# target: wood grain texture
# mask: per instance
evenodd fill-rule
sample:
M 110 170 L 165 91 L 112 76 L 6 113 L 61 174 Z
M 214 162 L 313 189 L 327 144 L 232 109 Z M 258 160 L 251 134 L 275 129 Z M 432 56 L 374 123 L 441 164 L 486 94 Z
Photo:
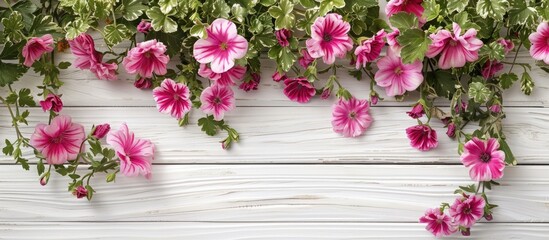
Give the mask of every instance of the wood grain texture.
M 273 164 L 268 165 L 157 165 L 153 167 L 153 180 L 148 181 L 143 178 L 127 178 L 120 175 L 115 184 L 108 184 L 98 179 L 93 185 L 97 192 L 92 203 L 82 199 L 78 200 L 66 191 L 66 180 L 54 176 L 46 187 L 40 186 L 35 172 L 22 172 L 18 166 L 0 166 L 0 222 L 23 221 L 212 221 L 229 222 L 242 221 L 265 222 L 406 222 L 415 223 L 426 208 L 438 206 L 442 202 L 452 202 L 456 195 L 451 193 L 460 185 L 471 183 L 466 169 L 462 166 L 340 165 L 291 165 Z M 549 166 L 518 166 L 507 168 L 500 186 L 489 193 L 491 202 L 500 206 L 494 213 L 494 222 L 549 222 Z
M 195 123 L 202 114 L 196 111 L 192 114 L 191 124 L 184 128 L 178 127 L 176 120 L 168 115 L 158 113 L 154 107 L 112 108 L 85 107 L 71 108 L 67 107 L 62 112 L 73 117 L 74 121 L 84 124 L 88 130 L 93 124 L 110 123 L 116 130 L 123 121 L 140 137 L 150 139 L 157 145 L 156 163 L 335 163 L 459 163 L 459 157 L 457 153 L 457 143 L 445 135 L 446 130 L 438 120 L 433 120 L 432 125 L 437 129 L 440 142 L 437 149 L 427 152 L 420 152 L 410 147 L 404 130 L 408 127 L 417 124 L 415 120 L 408 117 L 405 112 L 410 108 L 398 107 L 375 107 L 370 111 L 375 121 L 363 137 L 355 138 L 344 138 L 333 132 L 331 125 L 331 109 L 327 107 L 302 107 L 298 108 L 280 107 L 240 107 L 226 115 L 226 120 L 241 133 L 241 141 L 228 151 L 222 150 L 219 141 L 224 138 L 223 134 L 213 137 L 206 136 Z M 549 127 L 546 123 L 549 119 L 549 108 L 506 108 L 508 118 L 504 120 L 505 132 L 520 164 L 534 164 L 549 163 L 549 142 Z M 23 133 L 30 138 L 36 124 L 47 119 L 47 115 L 36 108 L 29 117 L 29 126 L 22 128 Z M 14 137 L 14 130 L 6 124 L 0 126 L 0 137 Z M 0 112 L 0 121 L 8 123 L 9 118 L 6 112 Z M 9 163 L 13 162 L 10 157 L 1 156 L 0 162 Z M 26 155 L 31 156 L 31 151 L 27 150 Z
M 59 93 L 63 94 L 63 100 L 66 106 L 156 106 L 150 90 L 139 90 L 132 86 L 135 76 L 125 73 L 123 66 L 119 66 L 119 81 L 110 81 L 98 80 L 89 70 L 80 70 L 73 67 L 61 71 L 60 79 L 65 83 Z M 275 70 L 275 66 L 271 60 L 264 60 L 262 66 L 261 82 L 258 90 L 246 93 L 234 86 L 237 106 L 330 106 L 334 101 L 333 97 L 329 100 L 313 99 L 309 104 L 300 104 L 290 101 L 283 93 L 283 83 L 275 83 L 271 77 Z M 513 87 L 505 92 L 505 106 L 548 106 L 549 100 L 549 82 L 545 81 L 548 74 L 536 66 L 534 61 L 527 52 L 520 52 L 517 62 L 529 63 L 533 66 L 530 74 L 535 81 L 536 87 L 531 96 L 524 95 L 520 90 L 520 83 L 515 83 Z M 358 81 L 348 74 L 342 69 L 338 75 L 343 86 L 351 91 L 356 97 L 366 98 L 370 95 L 369 79 Z M 34 88 L 42 78 L 30 70 L 22 79 L 15 84 L 15 88 L 27 87 Z M 380 102 L 380 106 L 408 106 L 417 100 L 417 95 L 404 102 L 397 102 L 391 97 L 385 97 L 385 101 Z M 63 53 L 58 57 L 63 61 L 74 62 L 74 57 L 69 53 Z M 327 79 L 329 75 L 321 75 L 321 83 Z M 517 67 L 514 71 L 520 76 L 522 69 Z M 384 96 L 384 90 L 376 88 L 379 93 Z M 441 100 L 439 104 L 447 105 L 448 101 Z M 5 89 L 0 89 L 0 94 L 5 94 Z M 170 64 L 175 65 L 176 61 L 174 59 Z M 319 84 L 315 87 L 319 88 L 324 85 Z M 346 65 L 349 63 L 341 62 Z
M 117 240 L 121 239 L 150 240 L 154 239 L 173 240 L 273 240 L 335 240 L 392 239 L 397 240 L 436 239 L 423 229 L 423 224 L 413 223 L 262 223 L 247 223 L 175 222 L 134 222 L 112 223 L 68 223 L 64 222 L 36 223 L 0 223 L 0 239 L 13 240 L 37 240 L 45 239 L 68 240 Z M 518 239 L 539 240 L 546 239 L 549 234 L 549 224 L 495 223 L 481 223 L 476 225 L 472 231 L 472 237 L 463 237 L 458 234 L 443 239 Z

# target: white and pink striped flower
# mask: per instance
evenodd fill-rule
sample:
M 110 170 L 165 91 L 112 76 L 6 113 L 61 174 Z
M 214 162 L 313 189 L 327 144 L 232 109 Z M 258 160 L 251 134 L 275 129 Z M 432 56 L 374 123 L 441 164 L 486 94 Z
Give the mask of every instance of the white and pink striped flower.
M 369 112 L 370 107 L 367 100 L 361 100 L 353 97 L 348 100 L 341 99 L 333 105 L 332 110 L 332 124 L 334 132 L 339 133 L 346 137 L 356 137 L 362 135 L 368 128 L 371 124 L 373 120 Z
M 439 31 L 435 34 L 431 34 L 430 37 L 433 41 L 426 54 L 427 57 L 432 58 L 440 54 L 440 57 L 438 63 L 439 68 L 443 69 L 447 69 L 455 67 L 463 67 L 468 62 L 472 62 L 478 60 L 478 51 L 483 46 L 483 42 L 476 37 L 477 31 L 473 28 L 466 31 L 464 35 L 461 35 L 461 28 L 457 23 L 453 23 L 453 33 L 444 29 Z
M 167 78 L 162 82 L 161 86 L 157 87 L 153 90 L 153 95 L 156 102 L 158 110 L 163 113 L 168 113 L 177 119 L 181 119 L 186 113 L 190 111 L 192 105 L 190 99 L 190 93 L 189 88 L 185 85 L 181 83 L 177 83 L 171 79 Z
M 378 86 L 384 87 L 387 95 L 390 96 L 402 95 L 407 91 L 414 91 L 423 81 L 422 68 L 422 64 L 419 60 L 411 64 L 404 64 L 401 58 L 399 57 L 389 48 L 386 56 L 377 61 L 378 70 L 375 75 L 375 80 Z
M 243 36 L 238 35 L 236 25 L 230 21 L 225 19 L 219 18 L 212 22 L 212 23 L 207 29 L 207 39 L 200 39 L 195 42 L 193 50 L 193 55 L 198 62 L 204 64 L 210 64 L 211 70 L 215 73 L 223 73 L 233 68 L 235 64 L 235 59 L 243 58 L 246 55 L 248 47 L 248 42 Z
M 529 35 L 529 39 L 532 44 L 530 51 L 531 56 L 535 59 L 544 61 L 547 64 L 549 64 L 549 22 L 543 22 L 537 27 L 537 31 Z
M 235 108 L 235 100 L 234 93 L 230 87 L 224 86 L 217 84 L 215 84 L 205 89 L 204 89 L 200 97 L 201 103 L 201 109 L 204 113 L 213 115 L 215 120 L 222 120 L 225 112 L 229 111 Z
M 464 151 L 461 156 L 461 160 L 464 166 L 468 167 L 471 179 L 475 181 L 490 181 L 499 179 L 503 177 L 503 171 L 505 167 L 505 153 L 499 149 L 500 145 L 497 139 L 493 138 L 484 141 L 476 137 L 473 138 L 473 139 L 464 144 Z
M 246 72 L 247 68 L 242 66 L 237 65 L 225 72 L 221 73 L 216 73 L 212 71 L 210 67 L 206 64 L 201 64 L 198 73 L 200 76 L 211 80 L 215 82 L 215 84 L 219 84 L 225 86 L 230 86 L 235 85 L 237 80 L 242 80 Z
M 167 50 L 166 46 L 163 43 L 156 40 L 150 40 L 148 41 L 138 43 L 135 47 L 128 51 L 127 56 L 123 60 L 123 64 L 126 70 L 130 74 L 139 74 L 141 77 L 150 78 L 154 75 L 152 74 L 163 75 L 167 73 L 167 64 L 170 59 L 165 53 Z
M 69 116 L 59 115 L 53 119 L 50 125 L 43 124 L 41 123 L 36 126 L 35 131 L 32 135 L 30 140 L 30 144 L 42 153 L 46 160 L 50 164 L 63 164 L 69 160 L 73 160 L 77 158 L 80 151 L 80 147 L 85 138 L 84 126 L 73 122 Z
M 331 13 L 323 17 L 318 17 L 311 27 L 311 38 L 306 41 L 307 50 L 312 58 L 322 58 L 325 64 L 334 64 L 336 57 L 343 58 L 347 52 L 353 48 L 353 44 L 352 40 L 348 35 L 350 28 L 350 24 L 342 19 L 341 15 L 335 13 Z
M 120 172 L 126 176 L 136 176 L 140 174 L 145 176 L 148 180 L 151 178 L 152 161 L 154 157 L 154 144 L 149 140 L 140 139 L 135 137 L 134 133 L 129 131 L 127 126 L 124 122 L 118 131 L 110 132 L 107 137 L 106 142 L 112 146 L 120 160 Z

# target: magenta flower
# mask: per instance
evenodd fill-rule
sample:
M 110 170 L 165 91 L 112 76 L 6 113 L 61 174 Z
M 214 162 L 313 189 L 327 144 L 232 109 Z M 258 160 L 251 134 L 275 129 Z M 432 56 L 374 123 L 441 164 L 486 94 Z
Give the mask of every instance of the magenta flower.
M 139 89 L 150 89 L 152 86 L 152 80 L 148 78 L 144 78 L 142 77 L 140 78 L 134 82 L 134 86 Z
M 251 73 L 250 76 L 252 76 L 248 79 L 243 81 L 239 86 L 239 88 L 247 92 L 253 90 L 257 90 L 261 79 L 260 74 L 256 73 Z
M 514 49 L 514 44 L 512 40 L 507 40 L 502 38 L 497 41 L 497 42 L 504 47 L 504 51 L 506 55 L 507 54 Z
M 154 158 L 154 144 L 149 140 L 140 139 L 135 137 L 134 133 L 129 131 L 127 126 L 124 122 L 119 130 L 109 133 L 107 137 L 106 142 L 113 147 L 120 161 L 120 172 L 126 176 L 136 176 L 140 174 L 145 176 L 147 179 L 151 179 L 151 171 L 152 165 L 151 163 Z
M 496 138 L 491 138 L 486 141 L 474 137 L 473 139 L 464 144 L 464 151 L 461 156 L 461 160 L 465 167 L 469 167 L 469 173 L 472 180 L 479 181 L 488 181 L 500 179 L 503 175 L 503 171 L 505 167 L 505 153 L 499 149 L 500 146 Z
M 532 44 L 530 48 L 530 53 L 533 58 L 537 60 L 541 60 L 548 64 L 549 64 L 549 22 L 543 22 L 538 25 L 536 32 L 530 34 L 528 39 Z
M 419 19 L 421 19 L 424 11 L 424 9 L 422 5 L 423 0 L 390 0 L 387 4 L 385 10 L 387 17 L 389 17 L 399 12 L 404 12 L 414 14 Z
M 504 66 L 503 64 L 497 61 L 491 61 L 489 60 L 485 62 L 481 71 L 482 76 L 486 79 L 488 79 L 494 77 L 495 74 L 500 71 L 503 70 Z
M 386 36 L 386 32 L 382 29 L 375 34 L 372 38 L 362 41 L 361 45 L 356 48 L 354 53 L 357 57 L 356 64 L 356 69 L 360 69 L 361 66 L 366 68 L 366 64 L 373 61 L 378 58 L 380 54 L 382 49 L 385 45 L 384 37 Z
M 272 76 L 273 81 L 278 82 L 283 81 L 287 79 L 287 76 L 284 74 L 279 73 L 281 72 L 275 71 L 273 75 Z
M 350 28 L 350 24 L 344 21 L 340 15 L 335 13 L 330 13 L 325 16 L 317 18 L 311 28 L 311 38 L 306 41 L 307 50 L 312 58 L 323 58 L 324 63 L 329 64 L 334 64 L 336 57 L 343 58 L 347 52 L 353 48 L 353 44 L 352 40 L 348 35 Z
M 288 47 L 289 45 L 289 39 L 291 36 L 291 31 L 287 29 L 282 29 L 275 31 L 275 35 L 278 42 L 280 46 L 284 47 Z
M 466 31 L 464 35 L 461 35 L 461 28 L 457 23 L 453 23 L 453 33 L 444 29 L 439 31 L 435 34 L 430 35 L 432 42 L 426 54 L 427 57 L 432 58 L 440 54 L 440 57 L 438 63 L 439 68 L 444 69 L 448 69 L 454 67 L 463 67 L 466 62 L 472 62 L 478 60 L 478 51 L 483 46 L 483 42 L 476 37 L 477 31 L 472 28 Z
M 346 137 L 356 137 L 364 133 L 371 124 L 373 120 L 369 113 L 369 105 L 367 100 L 361 100 L 353 97 L 348 100 L 339 99 L 339 101 L 333 105 L 332 110 L 332 124 L 334 132 L 339 133 Z
M 137 26 L 137 31 L 143 33 L 148 33 L 150 30 L 152 26 L 150 22 L 148 22 L 145 20 L 141 20 L 141 21 Z
M 449 211 L 450 216 L 453 218 L 455 223 L 461 226 L 468 228 L 475 224 L 478 220 L 482 218 L 484 214 L 485 201 L 482 197 L 475 195 L 471 195 L 465 197 L 461 196 L 457 198 L 450 208 Z
M 304 77 L 298 77 L 296 78 L 289 78 L 284 81 L 285 87 L 283 91 L 286 96 L 292 101 L 296 102 L 303 103 L 309 102 L 312 97 L 316 94 L 316 90 L 312 84 Z
M 193 53 L 195 58 L 199 63 L 206 64 L 210 63 L 210 66 L 213 72 L 218 73 L 223 73 L 232 68 L 235 64 L 234 60 L 242 58 L 246 55 L 248 47 L 248 42 L 243 36 L 238 35 L 236 25 L 229 20 L 218 18 L 207 28 L 207 39 L 200 39 L 195 42 Z
M 78 198 L 82 198 L 87 197 L 88 191 L 86 188 L 81 185 L 80 185 L 74 189 L 73 194 L 74 195 Z
M 216 73 L 212 71 L 208 65 L 204 64 L 200 64 L 200 67 L 197 73 L 202 77 L 215 81 L 215 83 L 224 86 L 228 86 L 235 85 L 237 80 L 242 80 L 248 68 L 241 66 L 237 65 L 227 71 L 220 73 Z
M 425 113 L 424 109 L 422 104 L 418 103 L 416 104 L 415 104 L 411 110 L 412 111 L 408 111 L 407 113 L 411 118 L 416 119 L 417 119 L 423 116 Z
M 91 66 L 90 69 L 91 72 L 94 73 L 97 78 L 103 80 L 117 80 L 116 71 L 119 66 L 115 63 L 105 63 L 101 61 L 102 56 L 100 55 L 99 61 Z
M 62 110 L 63 107 L 63 103 L 60 97 L 54 94 L 50 93 L 49 93 L 46 98 L 42 101 L 39 102 L 44 112 L 48 111 L 52 111 L 58 113 Z
M 43 154 L 46 160 L 50 164 L 62 164 L 70 160 L 74 160 L 77 158 L 80 151 L 80 147 L 85 138 L 84 126 L 76 123 L 72 123 L 70 116 L 60 115 L 53 119 L 50 125 L 42 124 L 37 124 L 35 130 L 30 139 L 30 144 Z
M 189 88 L 185 85 L 181 83 L 177 83 L 171 79 L 166 78 L 159 87 L 156 87 L 153 91 L 154 100 L 156 101 L 159 112 L 172 114 L 170 115 L 177 119 L 181 119 L 188 112 L 189 112 L 192 106 L 190 99 L 190 93 Z
M 308 49 L 302 49 L 301 52 L 302 56 L 298 59 L 299 65 L 304 68 L 306 68 L 316 59 L 312 57 L 307 50 Z
M 141 77 L 150 78 L 152 77 L 154 73 L 158 75 L 162 75 L 166 74 L 167 70 L 166 66 L 169 61 L 169 56 L 165 55 L 167 49 L 164 44 L 155 40 L 150 40 L 144 42 L 138 43 L 135 47 L 128 51 L 127 56 L 123 60 L 123 64 L 126 70 L 130 74 L 139 74 Z
M 98 62 L 99 62 L 102 57 L 100 53 L 95 50 L 94 41 L 90 34 L 83 33 L 73 39 L 68 41 L 72 53 L 76 56 L 76 60 L 74 62 L 74 66 L 80 69 L 89 69 Z
M 501 105 L 497 104 L 493 104 L 495 105 L 491 105 L 489 108 L 490 111 L 494 113 L 500 113 L 501 111 Z
M 413 126 L 406 129 L 407 136 L 410 141 L 411 146 L 419 150 L 423 151 L 427 151 L 431 149 L 436 148 L 438 145 L 437 135 L 435 130 L 428 125 L 424 125 L 422 124 L 420 125 Z
M 426 210 L 425 215 L 419 219 L 419 223 L 427 223 L 426 230 L 427 230 L 437 237 L 447 236 L 452 234 L 457 230 L 456 226 L 452 222 L 451 217 L 443 213 L 440 208 L 434 208 Z
M 108 132 L 109 132 L 111 128 L 109 124 L 101 124 L 94 127 L 92 132 L 91 134 L 94 138 L 98 139 L 101 139 L 106 136 Z
M 23 64 L 28 67 L 31 67 L 33 63 L 41 57 L 45 53 L 53 51 L 53 39 L 51 34 L 47 34 L 40 37 L 36 37 L 30 38 L 22 49 L 22 55 L 25 59 Z
M 200 97 L 201 104 L 201 109 L 204 113 L 213 115 L 215 120 L 222 120 L 225 112 L 229 111 L 235 108 L 235 100 L 234 93 L 230 87 L 224 86 L 217 84 L 215 84 L 205 89 L 204 89 Z
M 375 75 L 375 81 L 380 87 L 384 87 L 387 95 L 390 96 L 402 95 L 407 91 L 413 91 L 423 82 L 422 65 L 420 61 L 410 64 L 403 64 L 401 58 L 397 56 L 394 52 L 388 49 L 386 56 L 377 61 L 378 70 Z
M 387 34 L 386 36 L 387 42 L 392 51 L 398 55 L 400 55 L 401 46 L 400 45 L 397 40 L 397 38 L 400 34 L 400 33 L 399 29 L 395 28 L 392 28 L 393 31 L 392 32 Z

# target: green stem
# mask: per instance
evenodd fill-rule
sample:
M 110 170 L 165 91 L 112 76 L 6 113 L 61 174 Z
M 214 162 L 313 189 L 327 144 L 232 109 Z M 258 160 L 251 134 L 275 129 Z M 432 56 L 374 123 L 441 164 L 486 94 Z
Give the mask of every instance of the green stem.
M 512 64 L 508 73 L 510 74 L 512 71 L 515 64 L 517 64 L 516 61 L 519 51 L 523 44 L 523 42 L 521 41 L 516 51 Z

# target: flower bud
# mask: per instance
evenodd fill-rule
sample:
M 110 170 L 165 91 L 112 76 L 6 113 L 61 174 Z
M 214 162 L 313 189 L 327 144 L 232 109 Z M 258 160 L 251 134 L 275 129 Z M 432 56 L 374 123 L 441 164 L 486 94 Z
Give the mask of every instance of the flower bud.
M 139 89 L 150 89 L 152 87 L 152 83 L 151 79 L 145 78 L 140 78 L 134 82 L 134 86 Z
M 275 32 L 276 38 L 280 46 L 284 47 L 288 47 L 289 45 L 289 39 L 291 36 L 291 31 L 287 29 L 281 29 L 276 31 Z
M 483 217 L 488 221 L 492 221 L 493 219 L 493 218 L 492 214 L 487 214 Z
M 324 88 L 324 90 L 323 90 L 321 95 L 321 99 L 325 100 L 328 99 L 331 95 L 332 89 L 328 88 Z
M 57 113 L 61 111 L 63 107 L 63 102 L 62 102 L 60 97 L 54 94 L 50 93 L 44 100 L 39 102 L 44 112 L 48 111 L 52 111 Z
M 137 28 L 137 32 L 138 31 L 142 33 L 148 33 L 151 27 L 151 23 L 148 22 L 144 20 L 143 20 L 138 24 Z
M 373 92 L 370 96 L 370 101 L 371 105 L 377 105 L 378 101 L 379 101 L 379 97 L 377 93 Z
M 278 82 L 283 81 L 287 79 L 287 76 L 284 74 L 282 74 L 277 71 L 274 71 L 276 72 L 272 75 L 272 79 L 276 82 Z
M 91 135 L 95 138 L 97 139 L 101 139 L 106 136 L 106 135 L 110 130 L 111 129 L 109 124 L 100 124 L 102 125 L 95 126 L 93 130 Z
M 453 138 L 455 137 L 455 133 L 456 127 L 454 123 L 452 122 L 451 121 L 448 125 L 447 131 L 446 133 L 448 137 Z
M 420 118 L 421 117 L 425 114 L 424 109 L 422 104 L 418 103 L 417 104 L 413 106 L 413 107 L 410 112 L 409 110 L 407 113 L 411 118 L 416 119 Z
M 501 105 L 497 104 L 493 104 L 495 105 L 491 105 L 489 108 L 490 111 L 494 113 L 500 113 L 501 111 Z
M 49 180 L 50 174 L 51 173 L 47 172 L 40 178 L 40 181 L 39 181 L 42 186 L 48 185 L 47 184 Z
M 461 234 L 464 236 L 470 236 L 471 232 L 470 234 L 470 228 L 466 228 L 461 230 Z
M 250 75 L 251 77 L 244 80 L 239 86 L 239 88 L 247 92 L 253 90 L 257 90 L 261 79 L 260 75 L 257 73 L 251 73 Z
M 74 188 L 73 195 L 74 195 L 78 198 L 82 198 L 87 197 L 88 191 L 86 188 L 81 185 L 79 186 L 75 189 Z

